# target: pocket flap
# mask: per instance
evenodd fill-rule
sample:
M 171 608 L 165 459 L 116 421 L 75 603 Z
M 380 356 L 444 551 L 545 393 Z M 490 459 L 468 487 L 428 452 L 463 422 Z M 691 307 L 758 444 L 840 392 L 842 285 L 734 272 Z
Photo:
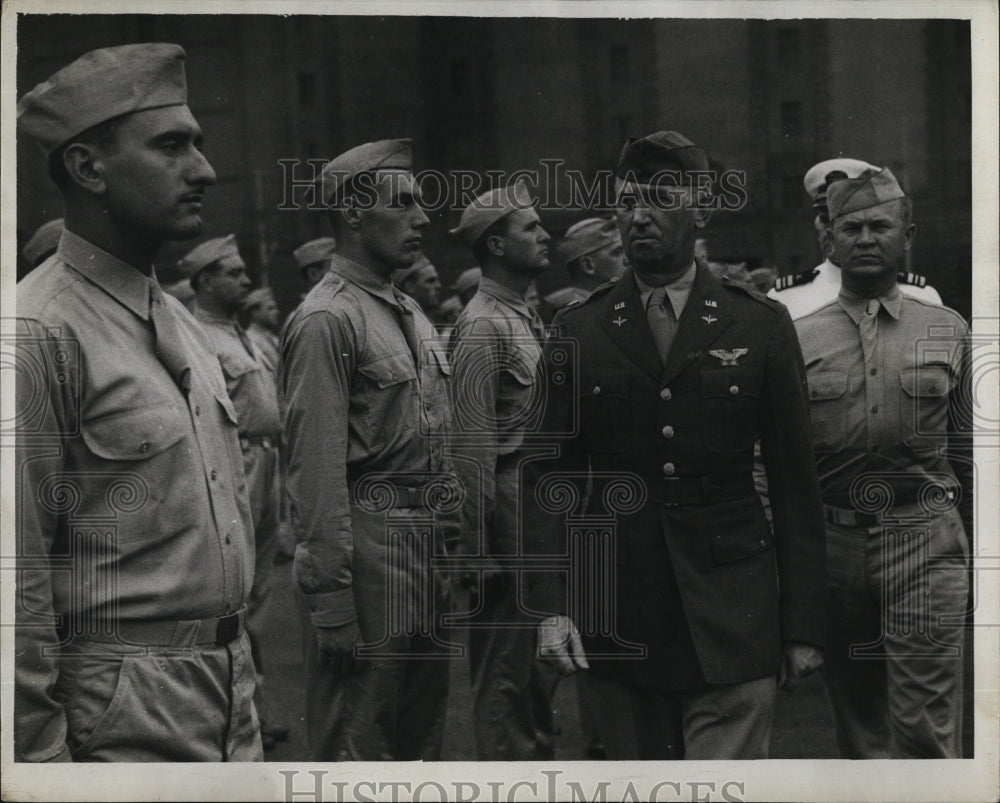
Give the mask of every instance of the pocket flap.
M 948 395 L 949 389 L 948 374 L 946 369 L 942 366 L 923 366 L 916 369 L 911 369 L 900 371 L 900 381 L 903 391 L 911 397 L 944 397 Z
M 598 400 L 605 398 L 629 398 L 629 373 L 628 368 L 614 370 L 603 371 L 584 378 L 580 391 L 583 397 Z
M 188 428 L 186 424 L 187 412 L 171 406 L 164 405 L 155 407 L 131 410 L 84 422 L 82 432 L 84 442 L 95 455 L 108 460 L 129 461 L 146 459 L 162 452 L 179 441 L 187 434 Z
M 809 399 L 815 401 L 835 399 L 841 397 L 847 390 L 847 374 L 842 372 L 817 372 L 808 376 Z
M 245 358 L 229 354 L 221 354 L 219 359 L 224 375 L 229 380 L 234 380 L 243 375 L 259 369 L 259 366 L 247 355 Z
M 408 353 L 395 353 L 376 358 L 358 366 L 358 371 L 381 388 L 385 388 L 400 383 L 417 379 L 412 355 Z
M 739 367 L 717 368 L 702 370 L 700 374 L 702 398 L 734 398 L 746 396 L 757 397 L 759 378 L 753 370 Z

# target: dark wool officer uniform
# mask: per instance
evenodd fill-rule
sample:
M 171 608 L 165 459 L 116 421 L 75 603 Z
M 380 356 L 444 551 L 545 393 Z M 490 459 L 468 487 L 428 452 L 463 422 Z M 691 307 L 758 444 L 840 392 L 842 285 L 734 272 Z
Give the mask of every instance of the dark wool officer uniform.
M 570 600 L 575 611 L 602 611 L 602 590 L 612 586 L 610 622 L 593 628 L 577 620 L 591 669 L 580 676 L 593 684 L 601 701 L 600 728 L 610 758 L 766 758 L 775 685 L 784 643 L 823 644 L 823 524 L 805 393 L 805 374 L 795 332 L 785 308 L 750 289 L 720 282 L 693 256 L 690 269 L 658 295 L 678 314 L 667 358 L 662 360 L 648 320 L 646 302 L 655 293 L 628 268 L 620 280 L 600 287 L 584 303 L 567 307 L 555 320 L 560 332 L 545 351 L 548 400 L 542 432 L 571 434 L 558 442 L 559 458 L 532 463 L 536 497 L 543 499 L 547 472 L 594 478 L 587 515 L 601 516 L 621 477 L 641 487 L 616 515 L 614 550 L 590 556 L 613 586 L 588 580 L 589 574 L 552 575 L 533 583 L 533 608 L 550 613 L 565 613 Z M 626 143 L 617 174 L 642 183 L 659 170 L 708 169 L 704 153 L 673 131 Z M 772 487 L 773 535 L 752 483 L 754 444 L 759 438 Z M 535 547 L 547 553 L 565 554 L 567 521 L 550 519 Z M 576 344 L 576 363 L 561 359 L 566 339 Z

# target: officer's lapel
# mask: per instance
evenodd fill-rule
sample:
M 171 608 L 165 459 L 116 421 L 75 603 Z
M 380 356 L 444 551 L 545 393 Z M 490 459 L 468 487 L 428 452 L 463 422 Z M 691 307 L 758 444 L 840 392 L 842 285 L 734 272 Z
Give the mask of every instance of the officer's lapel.
M 678 328 L 662 373 L 662 383 L 668 383 L 693 361 L 699 358 L 705 350 L 733 321 L 727 301 L 727 293 L 703 263 L 699 262 L 694 285 L 678 324 Z
M 628 358 L 654 377 L 660 377 L 663 366 L 650 330 L 636 283 L 632 271 L 627 269 L 613 288 L 601 302 L 605 306 L 601 316 L 601 324 L 609 336 Z

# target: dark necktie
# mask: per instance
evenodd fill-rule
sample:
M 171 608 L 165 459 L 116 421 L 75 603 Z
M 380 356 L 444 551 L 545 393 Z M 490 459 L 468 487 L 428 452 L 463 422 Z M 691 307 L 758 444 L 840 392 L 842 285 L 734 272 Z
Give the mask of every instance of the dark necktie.
M 677 323 L 672 306 L 667 298 L 665 287 L 658 287 L 653 290 L 648 300 L 646 309 L 648 322 L 662 362 L 666 364 L 668 355 L 677 329 Z
M 239 323 L 233 320 L 233 325 L 240 340 L 250 357 L 256 362 L 257 360 L 255 349 L 247 333 Z
M 414 312 L 405 304 L 401 295 L 397 291 L 395 298 L 397 303 L 396 310 L 400 326 L 412 355 L 416 366 L 419 370 L 420 362 L 421 338 L 418 329 Z
M 543 321 L 536 311 L 532 311 L 531 329 L 536 339 L 539 343 L 543 343 L 545 336 L 545 329 Z
M 170 308 L 156 280 L 150 282 L 150 319 L 154 329 L 154 349 L 159 359 L 168 371 L 180 389 L 186 393 L 191 389 L 191 369 L 190 360 L 182 342 L 175 314 Z
M 859 327 L 861 342 L 867 374 L 878 360 L 878 342 L 877 338 L 878 332 L 878 322 L 877 318 L 880 307 L 880 302 L 876 297 L 868 300 L 866 309 L 859 323 Z

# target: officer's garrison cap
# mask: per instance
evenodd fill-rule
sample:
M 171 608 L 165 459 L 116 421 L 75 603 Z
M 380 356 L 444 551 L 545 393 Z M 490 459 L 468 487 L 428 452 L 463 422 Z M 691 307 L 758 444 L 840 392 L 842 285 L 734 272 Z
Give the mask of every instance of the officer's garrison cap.
M 412 139 L 386 139 L 359 145 L 339 155 L 325 165 L 319 179 L 319 188 L 324 205 L 329 206 L 335 202 L 342 189 L 359 174 L 377 170 L 398 169 L 412 171 Z
M 619 241 L 619 235 L 614 221 L 601 218 L 590 218 L 580 221 L 571 226 L 566 232 L 559 248 L 560 257 L 565 265 L 581 257 Z
M 200 244 L 178 261 L 177 266 L 182 275 L 190 279 L 202 270 L 225 258 L 234 256 L 241 259 L 234 234 L 230 234 L 224 237 L 214 238 Z
M 829 188 L 827 202 L 831 221 L 841 216 L 907 197 L 895 177 L 888 168 L 867 170 L 856 178 L 837 181 Z
M 18 103 L 17 116 L 20 129 L 37 141 L 48 156 L 74 137 L 95 126 L 116 117 L 154 108 L 187 104 L 187 90 L 184 66 L 186 54 L 178 44 L 146 43 L 106 48 L 88 52 L 32 89 Z
M 293 251 L 293 256 L 300 270 L 310 265 L 329 259 L 334 253 L 336 246 L 336 240 L 332 237 L 321 237 L 308 241 Z
M 708 172 L 710 165 L 706 152 L 676 131 L 660 131 L 644 137 L 628 139 L 622 149 L 615 172 L 617 177 L 623 179 L 631 178 L 641 184 L 664 181 L 671 176 L 678 176 L 683 180 L 689 171 Z
M 803 179 L 804 188 L 813 200 L 813 207 L 822 215 L 827 214 L 827 197 L 829 186 L 833 181 L 845 178 L 856 178 L 867 170 L 878 170 L 876 166 L 860 160 L 849 158 L 835 158 L 822 161 L 812 166 L 806 173 Z
M 497 221 L 521 209 L 531 208 L 533 203 L 524 181 L 520 180 L 513 184 L 481 194 L 472 201 L 463 212 L 458 226 L 450 230 L 450 234 L 456 237 L 468 247 L 472 248 L 482 235 Z

